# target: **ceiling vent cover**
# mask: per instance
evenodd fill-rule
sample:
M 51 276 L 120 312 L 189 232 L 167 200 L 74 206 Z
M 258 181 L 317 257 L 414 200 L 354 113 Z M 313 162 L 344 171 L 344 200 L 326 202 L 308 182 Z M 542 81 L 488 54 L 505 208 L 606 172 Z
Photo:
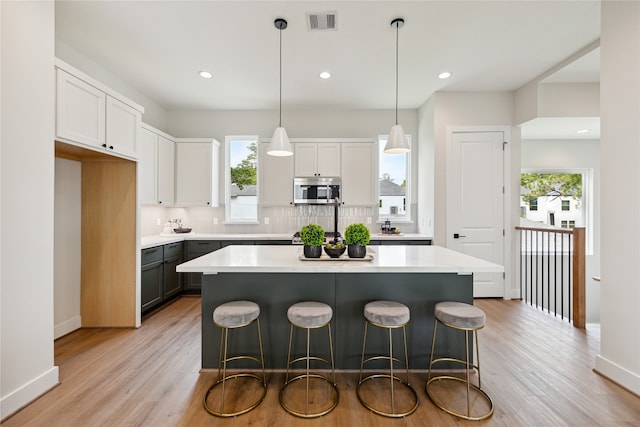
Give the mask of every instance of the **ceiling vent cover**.
M 336 12 L 315 12 L 311 13 L 307 13 L 307 17 L 308 29 L 313 31 L 320 30 L 336 30 L 336 19 L 337 15 Z

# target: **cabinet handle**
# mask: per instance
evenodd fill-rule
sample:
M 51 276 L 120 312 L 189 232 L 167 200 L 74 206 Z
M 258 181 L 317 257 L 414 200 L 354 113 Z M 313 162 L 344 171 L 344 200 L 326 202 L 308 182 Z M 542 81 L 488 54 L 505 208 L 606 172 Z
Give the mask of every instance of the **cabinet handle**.
M 102 146 L 104 148 L 108 147 L 107 146 L 106 143 L 103 143 Z
M 113 150 L 115 148 L 112 146 L 113 145 L 109 146 L 109 149 Z
M 158 204 L 162 204 L 162 201 L 158 201 Z

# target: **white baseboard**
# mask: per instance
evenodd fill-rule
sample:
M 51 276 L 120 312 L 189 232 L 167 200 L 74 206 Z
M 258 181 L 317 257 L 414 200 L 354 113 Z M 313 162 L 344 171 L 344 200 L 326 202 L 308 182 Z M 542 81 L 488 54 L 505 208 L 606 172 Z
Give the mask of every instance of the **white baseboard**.
M 47 371 L 5 396 L 0 399 L 0 420 L 3 420 L 10 415 L 14 413 L 34 400 L 55 386 L 59 383 L 59 374 L 57 366 L 53 366 Z
M 635 373 L 597 354 L 596 359 L 596 365 L 594 371 L 616 383 L 637 395 L 640 396 L 640 374 Z
M 81 327 L 81 316 L 76 316 L 72 318 L 64 321 L 54 326 L 54 340 L 69 333 Z

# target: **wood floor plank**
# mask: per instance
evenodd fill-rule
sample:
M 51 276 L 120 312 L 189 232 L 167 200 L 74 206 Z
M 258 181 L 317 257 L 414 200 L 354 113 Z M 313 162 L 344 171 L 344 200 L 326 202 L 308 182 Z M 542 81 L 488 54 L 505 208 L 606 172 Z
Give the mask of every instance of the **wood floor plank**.
M 231 419 L 219 419 L 208 414 L 203 407 L 202 400 L 207 389 L 215 381 L 217 372 L 200 372 L 200 298 L 184 296 L 161 310 L 146 317 L 140 329 L 81 329 L 57 340 L 55 344 L 55 363 L 60 369 L 60 385 L 2 423 L 5 427 L 24 426 L 162 426 L 299 426 L 302 422 L 306 426 L 449 426 L 464 423 L 436 408 L 425 393 L 426 367 L 415 367 L 409 378 L 419 397 L 419 408 L 414 414 L 399 420 L 386 419 L 365 409 L 356 396 L 357 373 L 340 371 L 337 380 L 341 400 L 336 409 L 324 417 L 304 421 L 285 412 L 279 405 L 279 391 L 284 379 L 284 373 L 268 372 L 268 392 L 263 403 L 250 413 Z M 487 313 L 487 325 L 480 333 L 480 352 L 483 386 L 495 402 L 495 414 L 488 420 L 471 424 L 480 426 L 640 426 L 640 397 L 634 395 L 593 372 L 594 360 L 599 348 L 599 329 L 588 327 L 586 331 L 575 328 L 570 324 L 518 301 L 484 299 L 474 302 Z

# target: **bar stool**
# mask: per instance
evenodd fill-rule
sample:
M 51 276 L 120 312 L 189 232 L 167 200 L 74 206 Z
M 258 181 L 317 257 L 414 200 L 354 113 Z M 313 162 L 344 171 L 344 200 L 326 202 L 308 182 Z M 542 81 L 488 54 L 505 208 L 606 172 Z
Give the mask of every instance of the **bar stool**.
M 365 322 L 361 361 L 360 376 L 356 391 L 360 402 L 371 411 L 380 415 L 396 418 L 407 416 L 414 412 L 419 404 L 416 392 L 409 383 L 409 372 L 406 333 L 405 327 L 410 321 L 410 311 L 408 307 L 400 303 L 391 301 L 373 301 L 365 305 L 364 310 Z M 372 403 L 368 403 L 364 397 L 361 389 L 362 383 L 379 378 L 390 379 L 390 411 L 376 407 Z M 389 350 L 388 355 L 375 355 L 365 359 L 368 324 L 388 330 L 388 340 Z M 409 409 L 397 411 L 394 382 L 396 381 L 411 393 L 415 402 Z M 373 374 L 363 377 L 364 364 L 376 360 L 389 360 L 389 374 Z M 404 346 L 404 362 L 393 355 L 393 349 L 392 330 L 401 328 Z M 405 366 L 406 374 L 406 381 L 397 376 L 394 372 L 394 362 Z
M 458 302 L 440 302 L 435 305 L 435 318 L 431 352 L 426 390 L 429 397 L 435 405 L 444 411 L 454 416 L 468 420 L 483 420 L 488 418 L 494 413 L 494 406 L 491 399 L 481 386 L 478 340 L 478 331 L 484 327 L 486 320 L 485 313 L 479 308 L 469 304 Z M 465 360 L 447 357 L 434 358 L 437 327 L 439 323 L 444 326 L 465 332 Z M 432 389 L 432 385 L 437 381 L 449 381 L 460 382 L 466 385 L 466 414 L 453 409 L 436 397 L 435 393 Z M 439 362 L 450 362 L 465 365 L 466 377 L 462 378 L 450 375 L 437 375 L 432 377 L 432 367 Z M 472 415 L 470 393 L 471 389 L 475 391 L 486 401 L 488 410 L 480 415 Z M 476 357 L 476 364 L 470 361 L 469 340 L 469 334 L 472 330 L 475 337 Z M 478 382 L 477 386 L 470 381 L 470 372 L 474 368 L 478 373 Z
M 285 382 L 280 392 L 280 405 L 290 414 L 304 418 L 313 418 L 327 414 L 335 408 L 339 401 L 339 393 L 336 386 L 336 382 L 331 331 L 332 308 L 328 305 L 320 302 L 307 301 L 294 304 L 288 308 L 287 314 L 290 324 L 290 333 Z M 330 360 L 322 357 L 310 355 L 310 333 L 312 329 L 317 329 L 327 327 L 329 338 L 329 344 Z M 310 398 L 310 383 L 311 379 L 318 379 L 329 384 L 331 393 L 335 392 L 335 396 L 328 398 L 326 406 L 317 410 L 309 410 L 310 402 L 315 403 L 317 399 Z M 289 386 L 297 380 L 306 380 L 306 398 L 304 410 L 294 408 L 291 404 L 294 399 L 287 399 L 285 395 Z M 294 328 L 306 329 L 306 355 L 292 360 L 291 356 Z M 310 364 L 311 360 L 329 364 L 331 368 L 333 380 L 321 374 L 310 372 Z M 290 379 L 289 374 L 289 368 L 296 363 L 302 361 L 306 362 L 305 372 Z
M 213 313 L 214 324 L 221 329 L 221 338 L 220 345 L 218 379 L 206 392 L 203 403 L 205 408 L 210 414 L 221 417 L 232 417 L 246 413 L 258 406 L 264 399 L 267 389 L 259 315 L 261 309 L 256 303 L 249 301 L 231 301 L 216 307 Z M 225 390 L 227 381 L 245 377 L 261 381 L 262 389 L 257 399 L 241 408 L 225 411 Z M 237 355 L 231 357 L 228 353 L 229 331 L 235 329 L 246 327 L 254 323 L 257 325 L 258 341 L 260 353 L 260 358 L 248 355 Z M 232 374 L 227 374 L 227 363 L 243 359 L 257 362 L 262 371 L 262 376 L 249 372 L 243 372 Z M 220 409 L 214 409 L 208 402 L 209 396 L 217 386 L 221 386 Z

